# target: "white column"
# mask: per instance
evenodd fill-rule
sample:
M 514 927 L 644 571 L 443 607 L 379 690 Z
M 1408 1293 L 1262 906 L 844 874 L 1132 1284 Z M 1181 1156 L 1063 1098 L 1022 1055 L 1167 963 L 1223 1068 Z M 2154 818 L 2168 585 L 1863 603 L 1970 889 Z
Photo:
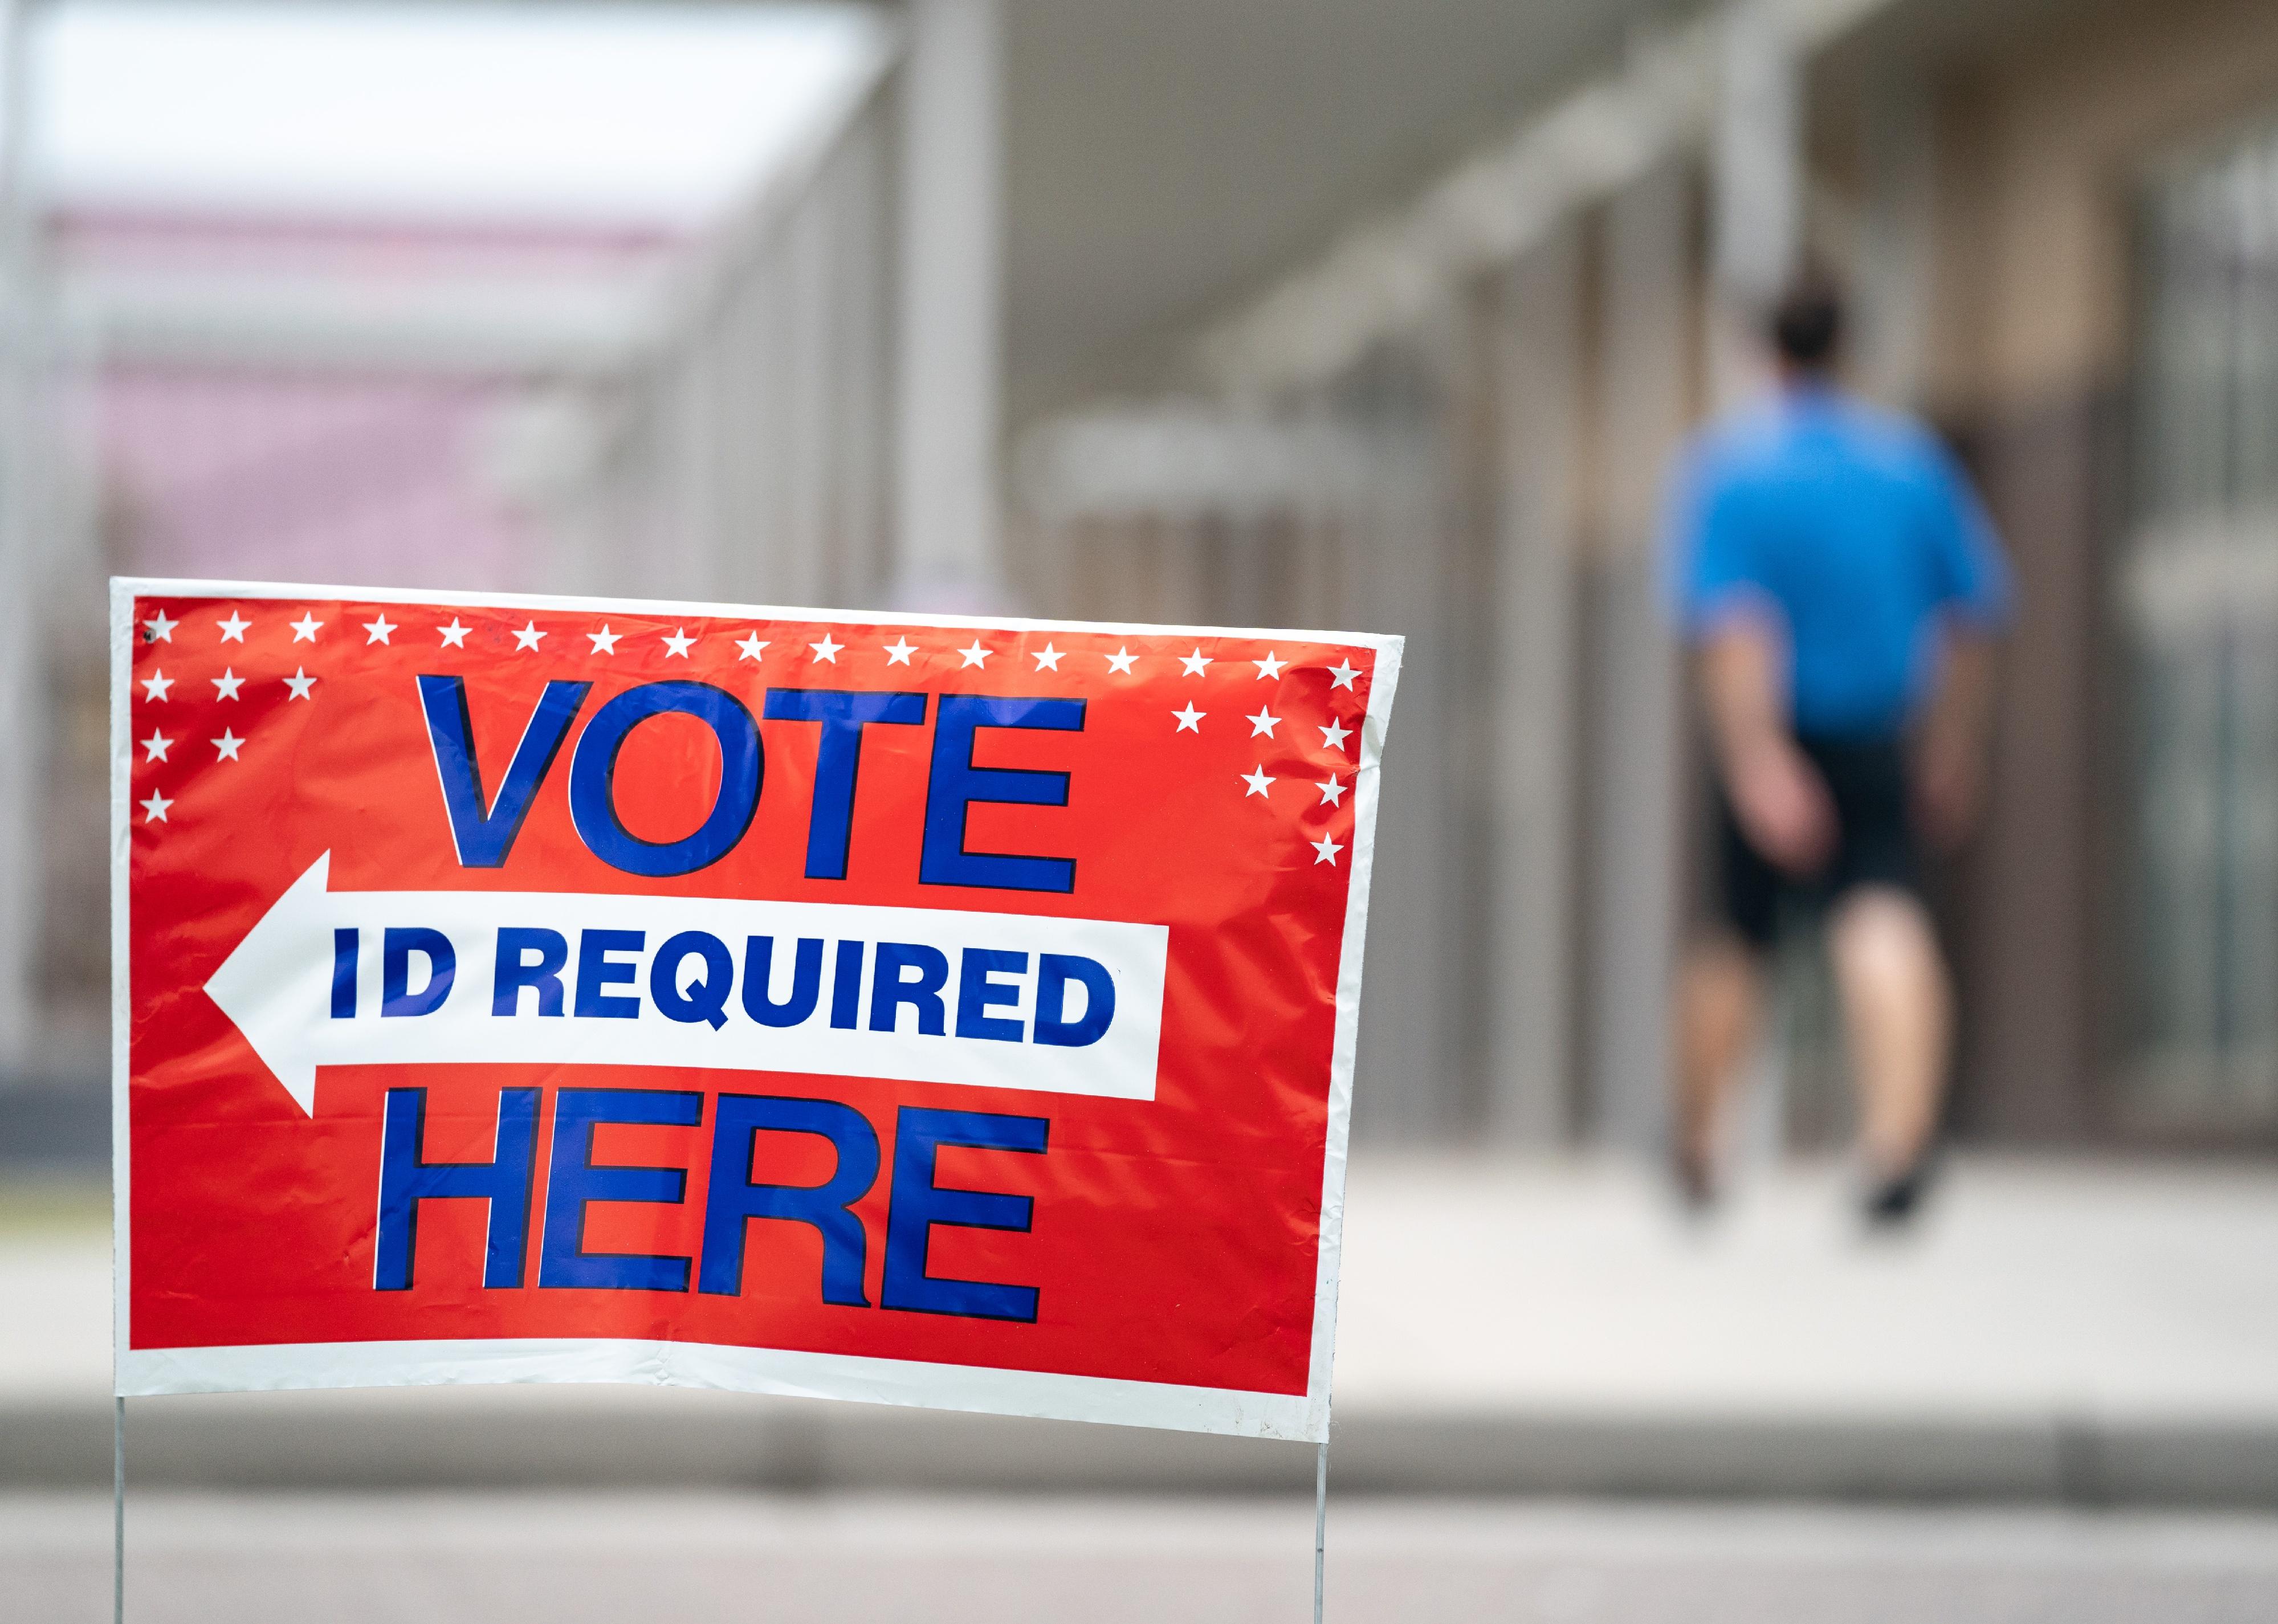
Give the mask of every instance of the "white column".
M 1711 271 L 1717 299 L 1710 332 L 1711 387 L 1718 405 L 1730 406 L 1762 384 L 1762 348 L 1754 329 L 1799 266 L 1804 215 L 1799 47 L 1777 0 L 1736 0 L 1725 11 L 1722 35 L 1721 86 L 1710 155 Z
M 1457 1131 L 1463 977 L 1455 960 L 1462 943 L 1459 893 L 1451 880 L 1456 812 L 1450 796 L 1456 712 L 1450 690 L 1461 675 L 1452 662 L 1446 588 L 1451 554 L 1439 448 L 1425 444 L 1412 409 L 1395 403 L 1370 424 L 1366 493 L 1351 515 L 1347 569 L 1349 623 L 1406 635 L 1392 769 L 1382 779 L 1365 964 L 1367 995 L 1359 1026 L 1355 1131 L 1374 1140 L 1444 1141 Z
M 998 462 L 1002 342 L 1002 19 L 1000 0 L 912 0 L 909 50 L 903 77 L 897 467 L 898 603 L 914 608 L 984 610 L 1003 600 Z
M 1605 224 L 1598 469 L 1602 550 L 1596 560 L 1587 807 L 1589 850 L 1588 995 L 1585 1029 L 1589 1056 L 1589 1126 L 1599 1141 L 1639 1148 L 1659 1143 L 1670 1077 L 1669 1010 L 1681 913 L 1684 736 L 1678 648 L 1659 591 L 1655 545 L 1660 490 L 1690 414 L 1687 353 L 1695 353 L 1688 172 L 1673 161 L 1632 186 L 1609 205 Z
M 1522 258 L 1512 274 L 1502 350 L 1503 517 L 1494 574 L 1494 629 L 1489 645 L 1494 766 L 1487 984 L 1495 991 L 1487 1015 L 1487 1126 L 1511 1143 L 1560 1145 L 1574 1125 L 1570 1120 L 1573 925 L 1576 620 L 1580 609 L 1575 571 L 1580 505 L 1584 268 L 1580 230 L 1572 221 Z
M 1859 316 L 1859 375 L 1869 391 L 1887 403 L 1909 407 L 1918 400 L 1930 331 L 1929 301 L 1936 203 L 1935 119 L 1930 92 L 1919 72 L 1900 66 L 1880 73 L 1869 87 L 1863 126 L 1867 182 L 1854 302 Z
M 1709 162 L 1711 293 L 1704 347 L 1711 406 L 1729 412 L 1771 387 L 1770 351 L 1762 330 L 1768 313 L 1802 263 L 1806 237 L 1806 165 L 1803 149 L 1803 50 L 1782 0 L 1733 0 L 1724 15 L 1720 94 Z M 1744 1155 L 1756 1160 L 1776 1153 L 1785 1135 L 1788 1078 L 1784 1030 L 1789 995 L 1784 988 L 1764 1026 L 1739 1135 Z
M 1712 240 L 1716 279 L 1731 293 L 1761 300 L 1775 296 L 1793 269 L 1802 214 L 1797 153 L 1800 126 L 1795 47 L 1780 9 L 1770 0 L 1738 0 L 1727 11 L 1723 36 L 1723 82 L 1716 126 L 1711 176 L 1716 212 Z

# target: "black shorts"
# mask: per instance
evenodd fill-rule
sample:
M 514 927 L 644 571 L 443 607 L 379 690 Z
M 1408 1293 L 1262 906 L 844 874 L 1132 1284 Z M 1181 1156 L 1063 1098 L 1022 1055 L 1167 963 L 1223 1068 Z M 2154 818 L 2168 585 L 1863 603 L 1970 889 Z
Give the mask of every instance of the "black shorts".
M 1922 894 L 1921 867 L 1911 823 L 1907 758 L 1902 740 L 1801 737 L 1799 745 L 1823 778 L 1834 800 L 1838 827 L 1837 848 L 1823 869 L 1808 879 L 1797 879 L 1774 865 L 1748 843 L 1721 790 L 1718 798 L 1722 906 L 1727 924 L 1747 944 L 1762 950 L 1775 944 L 1785 908 L 1821 909 L 1854 886 L 1880 883 Z

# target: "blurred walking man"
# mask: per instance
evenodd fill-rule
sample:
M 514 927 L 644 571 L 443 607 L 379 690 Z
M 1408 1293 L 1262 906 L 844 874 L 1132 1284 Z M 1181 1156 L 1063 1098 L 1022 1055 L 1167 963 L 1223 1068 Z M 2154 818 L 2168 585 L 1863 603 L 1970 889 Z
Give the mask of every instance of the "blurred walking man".
M 1979 802 L 1992 679 L 1992 640 L 2009 614 L 2009 576 L 1987 518 L 1959 469 L 1926 428 L 1847 398 L 1833 383 L 1842 313 L 1831 289 L 1812 283 L 1784 299 L 1772 324 L 1781 376 L 1776 400 L 1706 432 L 1687 453 L 1676 480 L 1665 545 L 1678 614 L 1695 663 L 1720 790 L 1721 921 L 1690 953 L 1681 980 L 1674 1155 L 1683 1194 L 1696 1207 L 1712 1199 L 1721 1117 L 1760 1025 L 1767 952 L 1799 906 L 1827 910 L 1829 942 L 1859 1090 L 1869 1219 L 1897 1224 L 1914 1211 L 1923 1187 L 1949 1068 L 1953 994 L 1922 889 L 1919 840 L 1949 846 L 1967 835 Z

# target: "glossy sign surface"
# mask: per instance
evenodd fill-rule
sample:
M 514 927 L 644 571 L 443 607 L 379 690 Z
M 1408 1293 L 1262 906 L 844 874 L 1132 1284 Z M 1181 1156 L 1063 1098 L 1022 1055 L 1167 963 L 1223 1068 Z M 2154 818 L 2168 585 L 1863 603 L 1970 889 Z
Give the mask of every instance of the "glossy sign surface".
M 1010 621 L 860 621 L 767 609 L 143 581 L 113 583 L 113 791 L 121 1392 L 527 1379 L 669 1382 L 1302 1437 L 1325 1426 L 1344 1151 L 1378 767 L 1400 643 L 1349 635 Z

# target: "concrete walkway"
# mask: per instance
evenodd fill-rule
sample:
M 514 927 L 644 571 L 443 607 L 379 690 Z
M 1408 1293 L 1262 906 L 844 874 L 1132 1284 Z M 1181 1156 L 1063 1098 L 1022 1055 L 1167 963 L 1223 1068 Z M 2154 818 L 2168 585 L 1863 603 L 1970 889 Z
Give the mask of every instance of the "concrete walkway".
M 699 1493 L 217 1495 L 153 1491 L 129 1502 L 127 1613 L 138 1624 L 493 1624 L 501 1620 L 613 1624 L 630 1619 L 764 1619 L 770 1624 L 1293 1624 L 1310 1617 L 1313 1524 L 1311 1496 L 1242 1500 Z M 2278 1615 L 2278 1518 L 2265 1513 L 2085 1511 L 2040 1507 L 1751 1506 L 1344 1498 L 1333 1505 L 1328 1532 L 1326 1616 L 1336 1624 L 1733 1624 L 1822 1620 L 1861 1624 L 2263 1624 Z M 98 1624 L 111 1618 L 111 1506 L 104 1492 L 0 1496 L 0 1620 L 32 1624 Z
M 2014 1499 L 2278 1506 L 2278 1178 L 2268 1170 L 1962 1162 L 1916 1232 L 1891 1240 L 1860 1234 L 1836 1170 L 1793 1168 L 1761 1178 L 1708 1226 L 1683 1226 L 1646 1175 L 1624 1164 L 1400 1158 L 1364 1150 L 1355 1162 L 1338 1372 L 1335 1481 L 1350 1490 Z M 528 1484 L 1282 1490 L 1311 1486 L 1310 1448 L 1060 1424 L 640 1390 L 539 1388 L 146 1399 L 134 1406 L 129 1438 L 136 1482 L 202 1486 Z M 19 1224 L 0 1240 L 0 1485 L 107 1483 L 108 1249 L 99 1231 Z

